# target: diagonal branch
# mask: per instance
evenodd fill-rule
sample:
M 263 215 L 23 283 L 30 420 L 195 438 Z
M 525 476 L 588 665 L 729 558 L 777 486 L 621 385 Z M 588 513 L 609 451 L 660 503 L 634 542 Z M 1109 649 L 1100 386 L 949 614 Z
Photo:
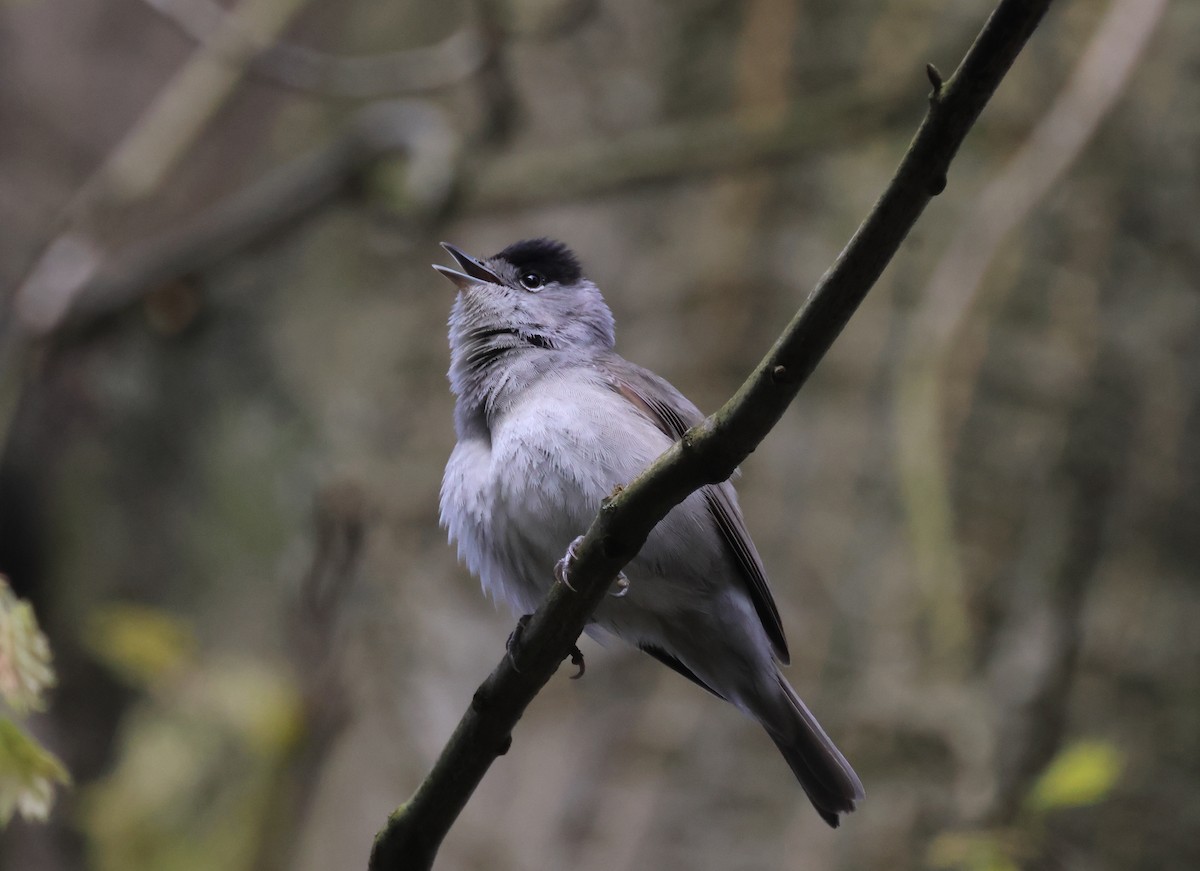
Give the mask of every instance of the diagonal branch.
M 26 382 L 26 374 L 41 339 L 83 327 L 99 316 L 118 310 L 176 278 L 199 271 L 293 227 L 322 208 L 358 191 L 376 163 L 396 153 L 406 156 L 404 196 L 411 207 L 431 210 L 450 195 L 457 141 L 440 114 L 432 106 L 412 101 L 379 102 L 361 110 L 336 140 L 273 171 L 255 185 L 230 196 L 190 222 L 109 256 L 87 232 L 69 227 L 52 240 L 0 313 L 0 453 L 4 446 Z
M 972 125 L 1049 6 L 1050 0 L 1002 0 L 953 76 L 944 83 L 935 69 L 928 68 L 934 87 L 927 114 L 890 184 L 857 232 L 765 358 L 723 409 L 689 432 L 631 484 L 606 500 L 577 550 L 571 576 L 578 593 L 557 583 L 526 625 L 516 663 L 506 657 L 484 681 L 428 777 L 407 803 L 395 811 L 376 838 L 370 861 L 370 871 L 430 868 L 446 833 L 495 758 L 508 750 L 512 729 L 531 700 L 555 672 L 621 568 L 638 553 L 653 527 L 676 505 L 701 486 L 726 480 L 772 429 L 888 263 L 930 199 L 944 188 L 949 164 Z

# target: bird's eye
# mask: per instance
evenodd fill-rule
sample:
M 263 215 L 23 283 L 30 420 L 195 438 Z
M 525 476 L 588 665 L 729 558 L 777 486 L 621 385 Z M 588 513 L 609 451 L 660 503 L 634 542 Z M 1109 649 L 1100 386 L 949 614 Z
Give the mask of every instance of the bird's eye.
M 545 277 L 537 271 L 528 271 L 520 275 L 519 280 L 522 286 L 526 289 L 532 291 L 540 290 L 546 283 Z

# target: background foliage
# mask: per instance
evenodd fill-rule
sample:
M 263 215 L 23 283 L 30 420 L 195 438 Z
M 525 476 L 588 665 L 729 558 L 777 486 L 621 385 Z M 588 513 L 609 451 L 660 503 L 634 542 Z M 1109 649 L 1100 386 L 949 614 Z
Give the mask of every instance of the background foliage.
M 363 868 L 374 830 L 420 779 L 512 627 L 457 564 L 436 524 L 437 486 L 453 440 L 444 329 L 451 291 L 428 267 L 440 238 L 485 255 L 522 236 L 552 234 L 573 244 L 615 308 L 621 353 L 664 374 L 708 411 L 730 394 L 837 252 L 886 180 L 923 112 L 926 61 L 950 69 L 991 8 L 988 2 L 521 0 L 391 3 L 242 0 L 228 14 L 201 1 L 26 0 L 0 6 L 0 288 L 0 427 L 0 568 L 36 609 L 56 657 L 59 685 L 31 727 L 75 779 L 46 826 L 13 822 L 0 837 L 0 865 L 12 869 Z M 790 676 L 864 777 L 869 799 L 838 833 L 824 828 L 759 730 L 640 654 L 589 646 L 585 681 L 556 680 L 536 702 L 440 853 L 445 868 L 1196 868 L 1200 819 L 1200 570 L 1200 296 L 1200 202 L 1200 7 L 1184 0 L 1061 0 L 1001 88 L 910 241 L 780 426 L 743 469 L 742 502 L 776 590 L 794 655 Z M 341 150 L 353 167 L 298 219 L 245 247 L 196 233 L 208 211 L 236 193 L 267 203 L 262 178 L 356 129 L 363 107 L 421 128 L 414 159 Z M 155 273 L 146 255 L 198 237 L 196 248 Z

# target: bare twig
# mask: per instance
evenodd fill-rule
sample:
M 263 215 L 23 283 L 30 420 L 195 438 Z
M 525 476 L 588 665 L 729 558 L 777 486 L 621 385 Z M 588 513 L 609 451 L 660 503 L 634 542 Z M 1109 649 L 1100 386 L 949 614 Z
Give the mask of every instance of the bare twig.
M 324 766 L 352 715 L 344 663 L 345 631 L 339 631 L 358 574 L 371 515 L 363 492 L 351 482 L 329 485 L 316 495 L 314 510 L 314 551 L 311 566 L 299 584 L 289 610 L 287 626 L 294 671 L 303 703 L 303 732 L 277 770 L 272 787 L 273 800 L 264 803 L 267 808 L 257 848 L 258 855 L 252 866 L 260 871 L 275 871 L 292 867 L 297 831 L 303 827 Z
M 108 155 L 102 165 L 82 185 L 59 215 L 57 231 L 12 297 L 11 309 L 0 314 L 0 450 L 6 443 L 9 427 L 21 396 L 28 364 L 31 340 L 58 327 L 82 290 L 104 264 L 105 256 L 89 224 L 101 204 L 127 204 L 154 193 L 171 168 L 235 88 L 243 68 L 227 60 L 218 63 L 209 47 L 194 53 Z M 244 0 L 230 16 L 239 32 L 253 33 L 260 40 L 271 40 L 307 0 Z
M 337 56 L 279 40 L 263 40 L 259 35 L 245 30 L 230 12 L 211 0 L 144 0 L 145 3 L 219 58 L 247 68 L 248 73 L 295 90 L 348 99 L 380 99 L 432 91 L 461 82 L 479 70 L 487 58 L 486 48 L 475 28 L 461 28 L 439 42 L 430 46 L 356 57 Z
M 577 549 L 572 578 L 577 593 L 557 583 L 527 624 L 516 664 L 505 656 L 479 689 L 431 772 L 407 803 L 394 812 L 375 840 L 370 863 L 372 870 L 430 868 L 446 833 L 495 758 L 508 750 L 514 725 L 576 641 L 591 614 L 622 567 L 639 552 L 650 531 L 667 512 L 700 486 L 725 480 L 771 430 L 866 295 L 932 197 L 944 188 L 949 164 L 975 120 L 1049 6 L 1049 0 L 1002 0 L 958 69 L 937 95 L 889 186 L 848 245 L 765 358 L 729 402 L 719 412 L 688 433 L 631 484 L 608 499 Z
M 340 199 L 359 192 L 363 178 L 379 160 L 390 155 L 406 156 L 407 194 L 415 204 L 441 202 L 449 193 L 454 173 L 455 138 L 436 109 L 422 103 L 404 101 L 374 105 L 362 111 L 337 139 L 315 152 L 278 169 L 254 185 L 233 195 L 185 227 L 146 241 L 99 265 L 87 281 L 80 285 L 71 306 L 61 322 L 75 323 L 124 306 L 165 282 L 219 262 L 291 228 L 314 213 Z
M 84 197 L 113 196 L 122 199 L 136 199 L 152 192 L 241 80 L 247 64 L 255 53 L 251 44 L 269 44 L 309 0 L 243 0 L 230 15 L 230 27 L 223 29 L 217 42 L 200 47 L 159 93 L 82 193 Z M 253 43 L 246 43 L 246 34 L 251 34 Z M 91 190 L 93 184 L 101 190 Z
M 73 304 L 79 290 L 104 262 L 104 254 L 89 224 L 102 205 L 124 205 L 151 195 L 237 85 L 250 54 L 244 50 L 237 55 L 240 65 L 217 45 L 201 47 L 161 90 L 152 102 L 63 209 L 58 235 L 50 241 L 13 298 L 13 321 L 4 325 L 5 334 L 43 334 L 55 328 Z M 260 40 L 271 40 L 307 0 L 245 0 L 230 16 L 229 32 L 248 33 Z M 239 44 L 227 34 L 221 45 Z M 9 355 L 7 347 L 0 354 Z
M 84 240 L 66 235 L 55 243 L 70 249 L 48 253 L 23 284 L 15 304 L 16 330 L 36 337 L 103 312 L 120 308 L 161 284 L 213 264 L 273 236 L 335 200 L 357 191 L 364 175 L 381 157 L 403 153 L 408 159 L 408 173 L 413 201 L 441 200 L 449 192 L 457 143 L 438 112 L 427 105 L 410 101 L 373 105 L 359 113 L 342 135 L 323 148 L 278 169 L 253 186 L 230 196 L 187 226 L 149 239 L 109 259 Z M 53 307 L 44 303 L 47 296 L 55 297 Z
M 10 310 L 0 313 L 0 449 L 4 444 L 22 392 L 32 352 L 45 335 L 80 326 L 99 315 L 118 310 L 176 278 L 197 272 L 288 229 L 320 209 L 360 190 L 360 182 L 378 161 L 396 153 L 405 155 L 405 194 L 416 209 L 433 208 L 450 196 L 458 143 L 438 111 L 420 102 L 379 103 L 361 111 L 340 137 L 322 149 L 281 168 L 258 183 L 229 197 L 188 225 L 143 242 L 115 256 L 108 256 L 85 235 L 67 231 L 54 240 L 19 288 Z
M 565 147 L 527 149 L 502 153 L 487 161 L 464 185 L 464 207 L 474 211 L 525 207 L 532 203 L 564 201 L 652 183 L 791 160 L 830 144 L 833 129 L 842 140 L 878 130 L 881 123 L 878 98 L 862 99 L 838 92 L 827 100 L 808 100 L 800 110 L 781 113 L 774 108 L 662 124 L 596 142 L 584 142 Z

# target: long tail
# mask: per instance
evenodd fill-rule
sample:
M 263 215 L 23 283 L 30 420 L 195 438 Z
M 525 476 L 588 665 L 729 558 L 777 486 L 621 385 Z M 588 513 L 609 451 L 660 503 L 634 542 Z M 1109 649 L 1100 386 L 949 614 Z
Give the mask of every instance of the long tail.
M 865 797 L 863 786 L 854 770 L 783 676 L 777 674 L 779 685 L 791 709 L 787 723 L 780 722 L 780 718 L 772 718 L 774 722 L 763 723 L 817 811 L 829 825 L 836 828 L 840 821 L 840 814 L 855 811 L 857 802 Z

